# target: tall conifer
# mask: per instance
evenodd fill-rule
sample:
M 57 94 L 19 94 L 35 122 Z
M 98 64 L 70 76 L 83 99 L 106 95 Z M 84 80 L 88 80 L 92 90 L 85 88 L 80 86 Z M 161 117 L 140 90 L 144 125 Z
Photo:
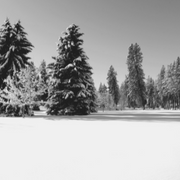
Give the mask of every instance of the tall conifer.
M 22 67 L 23 68 L 25 68 L 29 64 L 28 60 L 30 59 L 27 55 L 28 53 L 32 51 L 32 49 L 33 45 L 28 41 L 26 37 L 27 33 L 23 31 L 25 30 L 24 29 L 21 25 L 20 21 L 19 21 L 12 27 L 9 21 L 9 19 L 6 19 L 5 23 L 3 24 L 1 29 L 0 32 L 0 75 L 1 79 L 0 84 L 2 88 L 2 83 L 5 78 L 9 75 L 12 76 L 14 72 L 20 71 Z
M 51 87 L 49 93 L 49 100 L 48 109 L 47 113 L 56 115 L 65 114 L 88 114 L 95 109 L 96 105 L 95 106 L 95 101 L 96 97 L 94 83 L 92 77 L 92 69 L 87 61 L 88 58 L 82 48 L 83 41 L 80 37 L 84 34 L 79 32 L 79 27 L 73 24 L 69 26 L 63 34 L 63 35 L 59 40 L 58 47 L 57 52 L 58 50 L 58 56 L 53 59 L 56 61 L 48 66 L 51 67 L 52 80 L 51 81 Z
M 108 73 L 107 77 L 109 92 L 111 95 L 113 99 L 114 103 L 116 106 L 116 108 L 119 101 L 120 97 L 120 92 L 118 83 L 117 78 L 116 79 L 117 73 L 115 71 L 113 66 L 111 65 L 109 70 Z
M 43 89 L 44 89 L 44 91 L 39 98 L 41 101 L 45 101 L 46 103 L 48 96 L 48 81 L 49 79 L 47 69 L 46 62 L 47 61 L 43 60 L 40 65 L 38 71 L 39 71 L 40 81 L 40 88 Z
M 142 54 L 140 47 L 137 43 L 133 44 L 129 47 L 129 53 L 127 59 L 127 63 L 129 74 L 128 73 L 129 85 L 129 92 L 128 96 L 132 102 L 133 102 L 142 106 L 143 106 L 143 110 L 145 108 L 146 100 L 146 92 L 145 81 L 144 83 L 145 76 L 142 67 L 142 63 L 143 59 Z

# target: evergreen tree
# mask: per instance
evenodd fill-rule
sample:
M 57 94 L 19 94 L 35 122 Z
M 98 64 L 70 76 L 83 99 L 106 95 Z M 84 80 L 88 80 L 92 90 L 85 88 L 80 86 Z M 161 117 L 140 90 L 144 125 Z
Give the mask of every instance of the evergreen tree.
M 90 112 L 94 113 L 92 112 L 97 112 L 97 105 L 98 107 L 97 98 L 97 91 L 94 84 L 94 83 L 93 79 L 90 75 L 89 80 L 90 83 L 88 87 L 89 94 L 88 99 L 89 97 L 88 104 L 89 104 L 88 107 L 89 105 L 88 110 L 88 115 Z
M 154 84 L 154 91 L 155 99 L 154 97 L 156 107 L 161 107 L 166 109 L 173 108 L 173 109 L 180 108 L 180 59 L 178 56 L 177 60 L 167 66 L 167 68 L 163 65 L 161 69 L 157 79 Z
M 1 29 L 0 30 L 0 79 L 1 77 L 0 81 L 0 85 L 2 89 L 2 84 L 4 80 L 10 73 L 8 70 L 9 70 L 10 62 L 10 61 L 5 60 L 9 57 L 8 50 L 11 51 L 12 47 L 10 50 L 12 38 L 13 34 L 12 35 L 13 30 L 11 29 L 13 29 L 8 19 L 7 18 L 4 24 L 3 24 Z
M 149 108 L 153 108 L 154 110 L 155 106 L 155 88 L 154 81 L 149 75 L 148 77 L 146 85 L 146 89 L 147 99 L 147 104 Z
M 130 106 L 129 107 L 131 106 L 129 99 L 128 98 L 129 91 L 128 93 L 129 89 L 128 85 L 129 83 L 128 76 L 125 76 L 125 79 L 123 83 L 121 84 L 120 89 L 120 106 L 121 110 L 125 109 L 126 106 Z
M 119 101 L 120 97 L 119 87 L 116 76 L 117 76 L 117 74 L 114 69 L 113 66 L 110 66 L 110 68 L 108 72 L 107 78 L 108 84 L 109 92 L 112 96 L 114 103 L 116 106 L 117 109 L 117 105 Z
M 3 24 L 1 29 L 0 32 L 0 66 L 1 86 L 3 81 L 8 75 L 12 76 L 14 72 L 19 71 L 20 71 L 21 68 L 25 68 L 29 64 L 28 60 L 30 59 L 27 55 L 28 53 L 32 51 L 32 49 L 33 45 L 28 41 L 26 37 L 27 33 L 24 32 L 24 28 L 21 25 L 20 21 L 13 26 L 15 27 L 12 27 L 8 19 L 6 19 L 5 24 Z
M 120 108 L 121 110 L 125 109 L 126 103 L 126 99 L 127 99 L 126 95 L 125 82 L 123 82 L 120 87 Z
M 129 74 L 128 73 L 129 85 L 129 92 L 128 97 L 130 98 L 131 102 L 134 102 L 134 104 L 138 104 L 139 106 L 143 106 L 143 109 L 145 109 L 146 99 L 146 94 L 145 81 L 144 83 L 145 76 L 142 67 L 142 63 L 143 59 L 142 54 L 140 47 L 136 42 L 133 46 L 133 43 L 129 48 L 129 53 L 127 59 L 127 63 Z M 135 109 L 135 106 L 134 107 Z
M 129 78 L 126 74 L 124 82 L 124 90 L 125 92 L 124 93 L 126 97 L 127 105 L 129 108 L 133 106 L 133 102 L 132 99 L 130 99 L 129 93 L 130 95 L 129 89 L 130 91 L 129 84 Z M 121 94 L 120 95 L 121 97 Z
M 166 70 L 164 64 L 161 69 L 160 74 L 158 76 L 157 82 L 157 86 L 158 94 L 160 98 L 160 103 L 161 107 L 164 107 L 165 101 L 164 103 L 165 100 L 163 94 L 163 87 L 162 89 L 164 78 L 165 78 L 165 74 Z
M 158 80 L 154 81 L 154 106 L 155 108 L 159 108 L 161 103 L 160 97 L 158 93 L 158 85 L 157 81 Z
M 99 89 L 98 92 L 102 94 L 105 93 L 107 93 L 107 88 L 105 84 L 100 83 Z
M 163 97 L 162 101 L 163 100 L 162 102 L 164 106 L 164 108 L 165 108 L 169 109 L 170 107 L 170 102 L 172 91 L 172 86 L 173 84 L 172 79 L 173 81 L 172 76 L 172 69 L 173 71 L 172 67 L 173 68 L 172 64 L 171 64 L 167 66 L 167 71 L 166 69 L 164 80 L 162 82 L 162 93 Z
M 172 65 L 172 63 L 169 65 L 168 65 L 167 69 L 165 73 L 165 77 L 162 83 L 162 89 L 163 99 L 163 103 L 165 106 L 165 108 L 171 108 L 176 109 L 177 103 L 178 105 L 177 99 L 178 101 L 178 85 L 179 87 L 178 81 L 176 75 L 176 64 L 175 61 Z
M 58 56 L 53 59 L 56 61 L 48 66 L 51 68 L 51 75 L 52 73 L 51 82 L 51 87 L 49 91 L 48 104 L 48 109 L 47 113 L 56 115 L 63 114 L 89 114 L 91 111 L 91 109 L 96 107 L 95 101 L 96 97 L 94 83 L 91 76 L 92 74 L 92 69 L 87 62 L 88 58 L 82 48 L 83 41 L 80 37 L 84 34 L 79 32 L 79 27 L 73 24 L 68 27 L 64 33 L 64 36 L 59 38 L 58 49 Z
M 168 109 L 171 108 L 175 109 L 180 107 L 180 59 L 178 56 L 177 60 L 167 66 L 167 68 L 163 67 L 165 66 L 163 65 L 157 79 L 156 84 L 156 88 L 158 93 L 159 105 L 164 108 Z
M 176 92 L 177 102 L 177 107 L 180 107 L 180 57 L 178 57 L 176 61 L 175 72 L 175 77 L 176 81 L 175 79 L 176 85 L 176 90 L 177 88 Z
M 39 71 L 40 81 L 40 88 L 43 89 L 44 89 L 44 91 L 39 98 L 39 100 L 45 101 L 46 103 L 48 96 L 48 82 L 49 78 L 48 75 L 47 68 L 45 60 L 43 60 L 40 65 L 38 71 Z
M 100 93 L 103 92 L 103 86 L 101 82 L 100 84 L 98 92 Z

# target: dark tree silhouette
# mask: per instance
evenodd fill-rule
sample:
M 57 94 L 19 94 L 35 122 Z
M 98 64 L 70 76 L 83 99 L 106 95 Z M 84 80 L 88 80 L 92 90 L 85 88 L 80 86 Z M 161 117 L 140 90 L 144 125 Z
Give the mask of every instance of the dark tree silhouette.
M 45 60 L 43 60 L 40 65 L 38 71 L 39 71 L 40 83 L 40 89 L 44 89 L 43 93 L 38 97 L 39 99 L 40 100 L 46 102 L 48 97 L 48 84 L 49 78 L 47 70 L 47 68 Z
M 120 97 L 120 91 L 116 76 L 117 76 L 117 73 L 115 71 L 113 66 L 110 66 L 110 68 L 108 72 L 107 78 L 108 84 L 109 92 L 112 96 L 114 103 L 116 106 L 117 109 L 117 105 L 119 101 Z
M 155 106 L 155 84 L 153 79 L 149 76 L 148 76 L 146 84 L 146 88 L 147 100 L 147 104 L 149 108 L 153 108 L 154 110 Z
M 163 83 L 165 76 L 165 71 L 166 73 L 165 66 L 163 65 L 160 71 L 160 74 L 158 75 L 157 84 L 158 94 L 160 98 L 160 103 L 161 107 L 165 108 L 164 107 L 165 102 L 162 102 L 166 100 L 165 99 L 163 95 Z
M 145 81 L 144 83 L 145 76 L 142 67 L 142 63 L 143 59 L 141 50 L 139 45 L 136 43 L 135 45 L 131 44 L 131 46 L 129 48 L 129 53 L 127 59 L 127 63 L 129 74 L 128 73 L 129 87 L 129 92 L 128 97 L 130 98 L 131 102 L 133 102 L 142 106 L 143 106 L 143 109 L 145 109 L 146 99 L 146 94 Z
M 8 75 L 12 76 L 14 72 L 20 71 L 22 69 L 20 68 L 25 68 L 29 64 L 28 60 L 30 59 L 27 55 L 28 53 L 32 51 L 33 45 L 28 41 L 26 37 L 27 33 L 24 32 L 24 28 L 21 25 L 20 21 L 13 26 L 15 27 L 12 27 L 8 19 L 7 18 L 4 24 L 3 24 L 1 29 L 0 32 L 0 68 L 1 86 L 3 82 L 3 81 Z
M 58 56 L 54 58 L 55 62 L 49 65 L 52 74 L 51 81 L 51 86 L 49 92 L 48 105 L 48 109 L 47 113 L 56 115 L 67 114 L 89 114 L 90 112 L 95 110 L 96 104 L 95 102 L 96 96 L 94 84 L 92 77 L 92 69 L 87 62 L 88 58 L 85 53 L 81 47 L 83 43 L 81 36 L 84 34 L 79 32 L 79 27 L 73 24 L 69 26 L 63 36 L 59 38 L 58 51 Z

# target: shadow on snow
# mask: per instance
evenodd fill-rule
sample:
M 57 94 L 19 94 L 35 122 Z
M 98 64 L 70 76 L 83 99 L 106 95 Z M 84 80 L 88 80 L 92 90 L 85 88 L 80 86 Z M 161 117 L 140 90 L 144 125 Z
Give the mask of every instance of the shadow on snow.
M 113 111 L 103 112 L 93 113 L 89 115 L 85 116 L 85 115 L 63 116 L 56 116 L 46 115 L 45 112 L 35 112 L 35 116 L 31 118 L 43 118 L 46 120 L 72 120 L 91 121 L 158 121 L 169 122 L 173 121 L 180 122 L 180 111 L 154 111 L 156 112 L 150 111 L 139 111 L 133 110 L 135 111 Z

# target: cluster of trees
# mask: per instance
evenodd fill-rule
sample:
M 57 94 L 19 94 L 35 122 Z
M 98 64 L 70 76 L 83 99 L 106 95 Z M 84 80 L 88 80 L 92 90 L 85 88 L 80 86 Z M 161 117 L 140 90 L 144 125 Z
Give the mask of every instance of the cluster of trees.
M 44 82 L 43 80 L 43 76 L 41 74 L 40 68 L 35 68 L 34 64 L 32 62 L 31 65 L 25 68 L 20 70 L 19 72 L 15 72 L 13 76 L 11 78 L 10 74 L 4 81 L 5 85 L 5 88 L 1 89 L 0 92 L 1 112 L 2 113 L 8 116 L 26 116 L 24 115 L 32 116 L 33 114 L 33 110 L 39 110 L 39 104 L 38 102 L 43 99 L 44 95 L 46 92 L 47 86 Z M 42 64 L 44 63 L 43 61 Z
M 142 63 L 143 59 L 141 50 L 139 45 L 136 43 L 137 44 L 132 44 L 129 48 L 129 53 L 127 59 L 128 74 L 126 77 L 124 82 L 122 83 L 120 87 L 119 87 L 118 83 L 117 78 L 116 79 L 117 74 L 112 66 L 110 68 L 108 72 L 108 78 L 107 76 L 108 84 L 108 91 L 106 90 L 105 92 L 105 85 L 100 84 L 99 92 L 99 99 L 101 106 L 112 107 L 110 106 L 115 105 L 116 109 L 117 109 L 118 104 L 121 110 L 125 108 L 126 106 L 135 108 L 138 107 L 143 107 L 143 109 L 145 109 L 146 99 L 146 95 L 145 76 L 142 67 Z M 103 88 L 103 93 L 101 92 L 102 90 Z M 109 100 L 112 99 L 111 101 Z
M 111 109 L 115 107 L 117 110 L 117 105 L 120 109 L 124 109 L 125 107 L 132 108 L 153 108 L 151 109 L 159 108 L 163 108 L 168 109 L 172 108 L 175 109 L 180 108 L 180 59 L 178 56 L 177 60 L 172 63 L 165 68 L 163 64 L 156 80 L 149 76 L 145 81 L 145 75 L 142 67 L 143 57 L 140 46 L 136 43 L 130 45 L 127 59 L 127 63 L 128 73 L 125 77 L 124 81 L 119 88 L 117 79 L 116 78 L 117 73 L 115 72 L 113 67 L 111 66 L 108 72 L 108 76 L 107 81 L 108 87 L 104 84 L 101 83 L 98 92 L 98 101 L 100 106 L 104 111 L 104 108 Z
M 40 105 L 46 105 L 47 110 L 47 114 L 54 115 L 62 115 L 89 114 L 97 111 L 98 107 L 104 109 L 124 109 L 125 107 L 134 108 L 140 107 L 145 108 L 180 108 L 180 59 L 178 56 L 177 60 L 166 68 L 163 65 L 156 81 L 149 76 L 145 82 L 145 75 L 142 67 L 143 57 L 140 46 L 136 43 L 130 45 L 127 60 L 128 73 L 120 87 L 118 84 L 117 73 L 112 65 L 110 67 L 107 76 L 107 86 L 101 83 L 97 92 L 92 77 L 92 68 L 88 62 L 88 58 L 82 47 L 83 43 L 82 36 L 84 34 L 79 32 L 80 28 L 74 24 L 69 26 L 59 39 L 57 47 L 57 56 L 53 57 L 54 62 L 47 65 L 44 59 L 37 69 L 28 55 L 32 51 L 33 46 L 27 39 L 27 35 L 19 20 L 13 27 L 7 18 L 0 31 L 0 114 L 15 116 L 33 115 L 33 109 L 38 109 Z
M 104 109 L 109 109 L 107 110 L 116 109 L 116 110 L 118 109 L 118 105 L 120 98 L 120 91 L 117 79 L 117 73 L 112 65 L 111 65 L 107 75 L 107 81 L 108 87 L 104 84 L 100 83 L 100 85 L 97 93 L 98 95 L 98 102 L 99 108 L 103 109 L 104 112 Z
M 172 109 L 180 108 L 180 59 L 178 56 L 177 60 L 172 63 L 165 68 L 163 65 L 162 67 L 159 74 L 158 73 L 158 77 L 155 81 L 151 78 L 149 78 L 149 83 L 148 88 L 149 86 L 149 92 L 151 92 L 149 96 L 150 105 L 151 107 L 153 106 L 154 108 L 160 106 L 167 109 L 174 108 Z
M 163 65 L 161 69 L 157 79 L 152 79 L 149 75 L 145 82 L 145 76 L 142 67 L 142 63 L 143 59 L 141 50 L 138 44 L 131 45 L 129 49 L 129 54 L 127 59 L 127 63 L 129 74 L 125 78 L 124 82 L 120 85 L 120 96 L 121 94 L 120 102 L 124 107 L 126 106 L 135 108 L 139 107 L 143 107 L 143 109 L 148 108 L 163 108 L 167 109 L 174 108 L 172 109 L 180 108 L 180 58 L 178 57 L 176 61 L 167 66 L 167 68 Z
M 22 99 L 26 96 L 24 92 L 24 97 L 23 97 L 18 93 L 22 93 L 17 89 L 21 89 L 22 83 L 20 83 L 22 77 L 21 73 L 21 69 L 25 69 L 29 66 L 31 66 L 31 62 L 29 62 L 29 60 L 28 53 L 32 51 L 33 46 L 28 40 L 26 37 L 27 34 L 22 26 L 20 21 L 18 21 L 13 27 L 11 24 L 9 20 L 10 19 L 6 19 L 5 23 L 3 24 L 1 29 L 0 30 L 0 101 L 1 99 L 0 107 L 0 111 L 5 114 L 10 115 L 12 114 L 16 116 L 23 115 L 25 113 L 30 115 L 31 114 L 28 109 L 27 111 L 24 110 L 28 108 L 28 104 L 24 105 L 22 101 L 21 103 L 21 97 Z
M 27 35 L 19 20 L 13 27 L 7 18 L 0 31 L 0 113 L 9 116 L 16 116 L 33 115 L 33 109 L 38 109 L 40 104 L 46 105 L 47 109 L 47 114 L 57 115 L 78 114 L 88 114 L 96 111 L 97 103 L 96 104 L 97 96 L 92 77 L 92 69 L 88 62 L 88 58 L 82 48 L 83 41 L 80 37 L 84 34 L 79 32 L 79 27 L 73 24 L 67 28 L 62 37 L 60 37 L 58 45 L 58 55 L 52 59 L 56 61 L 46 66 L 46 61 L 42 62 L 39 68 L 35 67 L 33 62 L 29 61 L 31 59 L 27 56 L 32 50 L 33 46 L 26 37 Z

